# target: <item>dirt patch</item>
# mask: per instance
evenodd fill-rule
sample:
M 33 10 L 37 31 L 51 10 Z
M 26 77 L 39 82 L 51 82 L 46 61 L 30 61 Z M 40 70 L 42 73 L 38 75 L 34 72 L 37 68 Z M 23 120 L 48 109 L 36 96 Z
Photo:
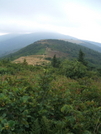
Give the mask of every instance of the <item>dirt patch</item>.
M 45 44 L 49 44 L 50 43 L 46 40 L 39 40 L 41 41 L 37 41 L 37 43 Z
M 47 56 L 43 55 L 33 55 L 29 56 L 24 56 L 17 59 L 12 62 L 17 63 L 23 63 L 25 59 L 26 61 L 29 65 L 40 65 L 44 63 L 49 63 L 49 61 L 44 59 L 46 58 L 45 57 Z
M 62 39 L 61 40 L 67 41 L 73 43 L 79 44 L 84 43 L 82 41 L 73 39 L 64 39 L 66 40 Z
M 67 57 L 68 55 L 68 54 L 55 50 L 51 50 L 51 49 L 47 47 L 46 49 L 46 53 L 47 57 L 51 57 L 51 58 L 55 55 L 57 55 L 55 56 L 59 58 L 62 57 Z
M 54 55 L 57 55 L 55 56 L 59 58 L 62 57 L 67 57 L 68 55 L 68 54 L 55 50 L 50 49 L 52 48 L 46 47 L 46 51 L 45 54 L 41 55 L 36 55 L 24 56 L 17 59 L 12 62 L 17 63 L 23 63 L 25 59 L 26 61 L 29 65 L 41 65 L 47 63 L 51 62 L 50 61 L 45 59 L 46 58 L 50 58 L 48 57 L 53 58 Z

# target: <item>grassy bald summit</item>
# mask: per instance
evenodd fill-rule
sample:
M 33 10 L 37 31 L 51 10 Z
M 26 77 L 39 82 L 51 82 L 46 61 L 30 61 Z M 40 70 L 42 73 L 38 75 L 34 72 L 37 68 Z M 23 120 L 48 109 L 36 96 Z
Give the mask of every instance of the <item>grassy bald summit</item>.
M 52 58 L 55 54 L 58 57 L 65 57 L 70 59 L 77 58 L 80 48 L 85 54 L 85 58 L 87 61 L 97 65 L 100 65 L 101 63 L 101 53 L 98 52 L 90 49 L 89 48 L 66 41 L 54 39 L 47 39 L 45 40 L 41 40 L 31 44 L 23 48 L 18 51 L 7 56 L 5 57 L 9 58 L 13 60 L 23 56 L 36 55 L 45 55 L 46 57 L 50 57 Z

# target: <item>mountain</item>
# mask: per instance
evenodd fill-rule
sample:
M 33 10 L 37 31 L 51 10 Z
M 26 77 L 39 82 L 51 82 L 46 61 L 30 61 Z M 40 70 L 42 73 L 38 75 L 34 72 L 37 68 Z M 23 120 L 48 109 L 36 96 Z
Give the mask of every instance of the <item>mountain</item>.
M 59 39 L 71 42 L 77 44 L 84 46 L 85 46 L 96 51 L 101 52 L 101 50 L 100 43 L 96 43 L 88 41 L 80 40 L 71 36 L 69 36 L 57 33 L 45 32 L 36 32 L 38 33 L 24 34 L 9 34 L 0 36 L 0 57 L 4 56 L 17 51 L 26 46 L 29 44 L 34 43 L 36 41 L 44 39 Z
M 89 41 L 76 39 L 67 39 L 67 41 L 78 44 L 82 46 L 84 46 L 99 52 L 101 53 L 101 43 L 100 43 Z
M 101 43 L 90 41 L 85 41 L 88 42 L 97 46 L 101 47 Z
M 19 34 L 8 34 L 4 35 L 1 35 L 0 38 L 0 42 L 5 41 L 12 38 L 19 36 Z
M 48 40 L 43 40 L 37 41 L 25 47 L 14 53 L 10 54 L 7 56 L 5 57 L 7 58 L 11 58 L 13 60 L 23 56 L 36 55 L 43 55 L 47 57 L 47 58 L 50 57 L 52 58 L 55 54 L 58 57 L 65 57 L 69 59 L 77 58 L 78 56 L 79 50 L 81 49 L 85 54 L 85 58 L 90 64 L 101 65 L 101 53 L 98 52 L 83 46 L 75 44 L 76 43 L 72 43 L 67 41 L 52 39 L 46 39 Z
M 57 33 L 43 32 L 36 32 L 38 33 L 24 34 L 19 34 L 9 35 L 11 34 L 0 36 L 0 56 L 3 56 L 15 51 L 17 51 L 17 50 L 22 48 L 28 45 L 29 44 L 30 44 L 38 40 L 45 39 L 76 39 L 76 38 L 69 36 Z

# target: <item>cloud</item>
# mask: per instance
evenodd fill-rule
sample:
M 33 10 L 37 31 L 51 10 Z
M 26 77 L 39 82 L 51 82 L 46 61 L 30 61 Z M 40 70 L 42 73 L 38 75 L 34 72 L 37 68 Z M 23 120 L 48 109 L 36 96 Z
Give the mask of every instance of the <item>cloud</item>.
M 62 0 L 0 0 L 0 32 L 3 33 L 18 33 L 42 31 L 54 31 L 58 32 L 84 39 L 92 39 L 96 40 L 97 39 L 101 42 L 101 38 L 97 38 L 101 33 L 101 7 L 101 1 L 99 0 L 93 0 L 95 1 L 89 0 Z

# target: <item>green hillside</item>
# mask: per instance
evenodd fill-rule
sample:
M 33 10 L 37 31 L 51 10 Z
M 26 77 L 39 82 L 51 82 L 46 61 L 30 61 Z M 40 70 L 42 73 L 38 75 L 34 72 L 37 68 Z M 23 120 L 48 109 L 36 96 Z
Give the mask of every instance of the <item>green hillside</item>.
M 83 46 L 75 44 L 76 43 L 73 43 L 61 40 L 51 39 L 47 39 L 49 40 L 41 40 L 29 45 L 28 46 L 23 48 L 18 51 L 7 56 L 6 57 L 6 58 L 10 58 L 12 60 L 16 59 L 22 56 L 36 55 L 41 54 L 39 55 L 44 55 L 42 54 L 53 57 L 53 55 L 57 55 L 58 52 L 58 57 L 60 54 L 60 57 L 65 57 L 70 59 L 77 58 L 78 56 L 79 51 L 80 49 L 84 52 L 85 56 L 85 59 L 91 64 L 93 64 L 97 66 L 101 65 L 101 53 L 95 51 Z M 48 49 L 49 51 L 46 50 Z M 52 54 L 49 54 L 50 53 Z
M 87 66 L 85 66 L 80 62 L 75 60 L 75 61 L 68 60 L 66 59 L 57 64 L 58 59 L 54 58 L 55 60 L 52 59 L 52 62 L 43 66 L 37 66 L 29 65 L 25 62 L 16 64 L 9 61 L 4 60 L 0 61 L 0 134 L 101 134 L 101 68 L 99 71 L 93 70 L 88 70 Z
M 71 43 L 60 40 L 41 40 L 24 48 L 17 52 L 12 54 L 12 59 L 22 56 L 29 57 L 24 55 L 32 55 L 32 57 L 42 54 L 41 56 L 44 57 L 48 56 L 52 57 L 49 63 L 38 65 L 30 65 L 24 58 L 22 63 L 16 63 L 9 60 L 0 60 L 0 134 L 101 134 L 101 73 L 100 60 L 101 54 L 87 48 Z M 99 69 L 95 69 L 90 68 L 86 62 L 90 62 L 92 59 L 92 63 L 99 65 Z M 66 57 L 61 60 L 56 57 Z M 7 56 L 10 57 L 11 55 Z

